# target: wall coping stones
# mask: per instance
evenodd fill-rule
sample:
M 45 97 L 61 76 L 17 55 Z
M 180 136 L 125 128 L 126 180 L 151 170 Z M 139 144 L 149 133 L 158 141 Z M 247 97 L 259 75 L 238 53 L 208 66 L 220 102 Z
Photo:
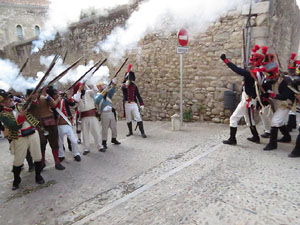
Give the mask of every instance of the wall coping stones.
M 252 5 L 252 9 L 251 13 L 254 14 L 259 14 L 268 13 L 269 11 L 270 6 L 270 2 L 268 1 L 264 1 L 266 2 L 262 2 L 256 3 Z M 247 15 L 249 14 L 249 10 L 250 6 L 249 4 L 245 5 L 244 5 L 242 9 L 242 15 Z

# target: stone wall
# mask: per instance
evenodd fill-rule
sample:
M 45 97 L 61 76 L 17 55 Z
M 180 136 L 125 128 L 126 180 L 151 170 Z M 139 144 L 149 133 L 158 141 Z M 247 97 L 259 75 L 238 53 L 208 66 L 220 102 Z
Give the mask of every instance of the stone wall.
M 279 56 L 282 65 L 284 69 L 286 69 L 289 57 L 292 51 L 298 53 L 300 34 L 299 36 L 300 28 L 299 24 L 300 18 L 299 9 L 296 3 L 296 1 L 292 0 L 283 1 L 279 0 L 273 0 L 270 8 L 269 21 L 270 28 L 269 29 L 270 34 L 267 40 L 269 45 L 276 51 Z
M 31 38 L 36 36 L 35 30 L 35 26 L 37 26 L 42 30 L 44 26 L 44 22 L 46 14 L 48 8 L 45 5 L 45 1 L 35 1 L 31 0 L 23 1 L 0 0 L 0 50 L 2 50 L 4 46 L 10 43 Z M 18 25 L 22 27 L 23 32 L 23 36 L 18 36 L 17 31 L 17 27 Z
M 243 50 L 242 31 L 248 19 L 249 5 L 240 9 L 228 12 L 226 16 L 210 26 L 207 31 L 189 42 L 189 53 L 184 55 L 183 81 L 184 111 L 191 111 L 193 120 L 198 120 L 202 119 L 216 122 L 227 123 L 232 111 L 223 109 L 224 91 L 232 90 L 233 85 L 239 95 L 242 82 L 242 78 L 228 69 L 219 57 L 223 52 L 237 65 L 242 66 Z M 171 115 L 179 111 L 179 56 L 176 52 L 177 38 L 175 33 L 167 37 L 162 35 L 163 31 L 147 35 L 139 44 L 141 48 L 138 52 L 127 55 L 133 65 L 133 69 L 136 73 L 138 86 L 145 103 L 144 120 L 169 120 Z M 294 23 L 299 16 L 299 9 L 295 5 L 295 0 L 278 1 L 262 1 L 253 5 L 251 22 L 252 26 L 251 47 L 256 43 L 263 45 L 266 44 L 270 46 L 270 52 L 277 52 L 281 58 L 281 62 L 285 65 L 291 51 L 297 51 L 299 36 L 298 23 Z M 49 55 L 57 53 L 63 54 L 66 50 L 70 51 L 66 63 L 70 63 L 80 56 L 90 59 L 100 59 L 106 57 L 105 55 L 97 55 L 91 51 L 98 41 L 105 38 L 116 25 L 122 25 L 131 12 L 132 8 L 123 7 L 116 10 L 108 17 L 87 19 L 71 26 L 70 31 L 65 34 L 57 36 L 56 40 L 49 42 L 41 52 L 30 57 L 30 65 L 25 69 L 25 74 L 29 75 L 41 69 L 38 64 L 40 55 Z M 5 50 L 6 56 L 20 64 L 28 57 L 31 47 L 31 42 L 25 42 L 19 45 L 7 46 Z M 121 91 L 113 98 L 118 111 L 122 112 Z M 113 66 L 112 62 L 107 62 L 112 75 L 118 68 Z M 120 74 L 122 78 L 126 67 Z
M 6 3 L 20 5 L 27 6 L 31 5 L 32 6 L 49 6 L 50 2 L 47 0 L 0 0 L 0 3 Z

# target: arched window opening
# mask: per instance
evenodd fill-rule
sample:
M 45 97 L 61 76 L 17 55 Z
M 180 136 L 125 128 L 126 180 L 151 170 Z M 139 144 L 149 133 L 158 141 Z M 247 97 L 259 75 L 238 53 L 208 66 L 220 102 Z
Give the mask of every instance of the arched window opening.
M 24 34 L 23 36 L 23 29 L 21 25 L 17 25 L 16 27 L 17 35 L 18 38 L 23 38 Z
M 39 36 L 40 32 L 40 27 L 36 25 L 35 28 L 35 35 L 38 36 Z

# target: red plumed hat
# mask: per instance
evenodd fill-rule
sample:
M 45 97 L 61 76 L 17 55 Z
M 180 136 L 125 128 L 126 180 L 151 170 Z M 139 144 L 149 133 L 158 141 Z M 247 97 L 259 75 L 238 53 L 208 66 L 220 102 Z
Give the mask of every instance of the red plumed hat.
M 296 61 L 294 60 L 296 56 L 296 53 L 291 53 L 291 55 L 288 65 L 288 70 L 290 70 L 290 72 L 294 72 L 295 69 L 296 71 Z
M 275 61 L 275 55 L 273 54 L 267 54 L 268 50 L 268 47 L 267 46 L 263 46 L 262 49 L 262 54 L 264 55 L 264 59 L 262 63 L 262 65 L 265 65 Z
M 296 53 L 291 53 L 291 55 L 290 60 L 294 60 L 296 56 Z
M 79 82 L 73 87 L 73 95 L 77 93 L 79 89 L 79 88 L 82 84 L 83 83 Z
M 262 54 L 266 55 L 268 51 L 268 47 L 267 46 L 263 46 L 262 49 Z
M 260 48 L 260 46 L 256 44 L 252 50 L 253 53 L 256 53 Z
M 127 73 L 131 71 L 132 64 L 129 64 L 127 69 Z
M 261 72 L 264 72 L 265 78 L 268 79 L 272 79 L 277 78 L 279 74 L 278 65 L 277 63 L 273 62 L 266 64 L 261 68 L 260 69 Z
M 257 53 L 256 53 L 260 48 L 260 46 L 259 45 L 255 45 L 253 49 L 252 50 L 252 54 L 249 59 L 249 64 L 253 64 L 255 67 L 259 67 L 262 63 L 262 62 L 264 59 L 264 55 Z
M 125 83 L 128 78 L 129 74 L 130 71 L 131 73 L 132 64 L 129 64 L 127 70 L 126 74 L 125 72 L 123 83 Z

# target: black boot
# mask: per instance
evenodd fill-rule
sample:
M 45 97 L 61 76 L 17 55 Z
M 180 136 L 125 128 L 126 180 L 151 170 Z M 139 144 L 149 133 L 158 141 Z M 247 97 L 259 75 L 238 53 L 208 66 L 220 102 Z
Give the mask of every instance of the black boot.
M 264 134 L 261 135 L 262 138 L 270 138 L 270 133 L 265 131 Z
M 298 157 L 300 157 L 300 134 L 299 132 L 296 140 L 296 144 L 293 150 L 288 156 L 293 158 Z M 300 128 L 299 127 L 299 131 L 300 133 Z
M 228 140 L 225 140 L 224 139 L 223 144 L 235 145 L 237 144 L 236 137 L 237 127 L 230 127 L 230 136 Z
M 29 168 L 28 169 L 29 172 L 32 172 L 34 169 L 34 164 L 29 150 L 27 150 L 26 160 L 28 164 Z
M 67 138 L 68 148 L 71 153 L 72 151 L 72 144 L 70 140 L 68 139 L 70 138 Z
M 102 144 L 104 149 L 106 150 L 107 148 L 107 141 L 106 140 L 102 140 Z
M 119 141 L 118 142 L 116 138 L 112 138 L 111 141 L 111 142 L 116 145 L 120 145 L 121 143 Z
M 260 139 L 257 131 L 256 126 L 250 126 L 250 129 L 253 136 L 250 138 L 248 138 L 246 139 L 252 142 L 260 144 L 258 143 L 260 143 Z
M 289 143 L 291 142 L 291 137 L 289 133 L 286 125 L 279 127 L 279 129 L 283 135 L 283 137 L 278 140 L 278 142 Z
M 133 135 L 132 128 L 132 122 L 128 123 L 127 124 L 129 131 L 129 133 L 125 136 L 129 136 Z
M 14 182 L 13 180 L 12 190 L 15 190 L 19 188 L 19 184 L 21 183 L 20 173 L 21 173 L 22 166 L 13 166 Z
M 297 127 L 296 115 L 290 114 L 288 119 L 287 128 L 288 132 L 290 132 Z
M 139 121 L 141 122 L 137 122 L 137 123 L 139 127 L 139 129 L 143 138 L 147 138 L 147 137 L 144 131 L 143 125 L 143 121 Z
M 37 162 L 34 162 L 35 168 L 35 180 L 37 184 L 41 184 L 45 183 L 45 182 L 42 176 L 41 177 L 41 173 L 43 166 L 43 165 L 41 161 Z
M 266 151 L 274 150 L 277 149 L 277 141 L 278 131 L 278 127 L 271 127 L 271 132 L 270 139 L 268 145 L 263 149 Z

